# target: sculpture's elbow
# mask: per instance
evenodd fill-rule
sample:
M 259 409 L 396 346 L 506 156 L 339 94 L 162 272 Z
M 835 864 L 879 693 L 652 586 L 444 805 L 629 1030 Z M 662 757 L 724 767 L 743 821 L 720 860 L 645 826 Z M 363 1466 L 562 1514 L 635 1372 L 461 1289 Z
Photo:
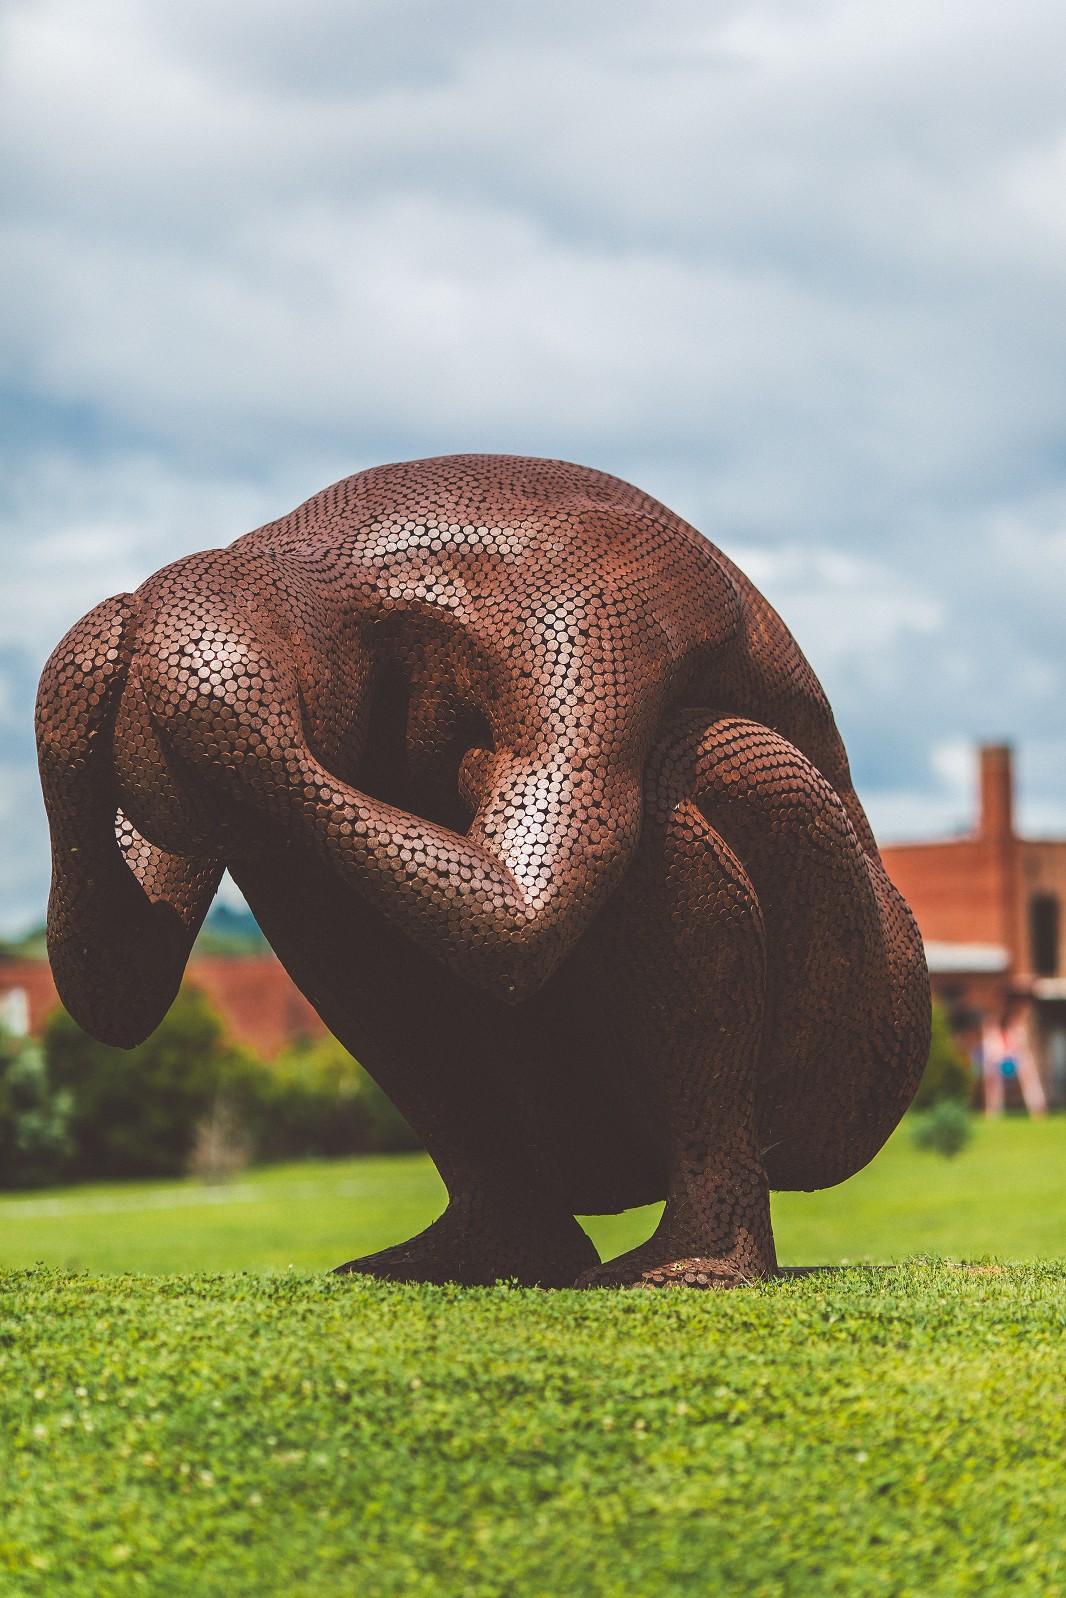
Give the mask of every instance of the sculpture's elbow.
M 519 1006 L 532 997 L 542 988 L 550 973 L 536 968 L 524 968 L 503 973 L 491 986 L 494 996 L 509 1006 Z
M 167 984 L 164 992 L 157 981 L 152 991 L 143 982 L 131 987 L 112 972 L 94 968 L 84 956 L 72 958 L 70 951 L 49 940 L 50 961 L 58 995 L 68 1013 L 81 1029 L 102 1044 L 126 1050 L 132 1049 L 145 1041 L 161 1022 L 176 995 L 177 984 Z
M 538 993 L 555 971 L 566 951 L 566 945 L 555 928 L 533 925 L 505 939 L 496 959 L 483 972 L 480 984 L 500 1001 L 509 1006 L 521 1005 Z
M 76 1016 L 79 1025 L 97 1041 L 108 1046 L 124 1050 L 131 1050 L 147 1040 L 158 1024 L 158 1020 L 135 1019 L 128 1014 L 111 1016 L 101 1019 L 91 1017 L 83 1020 Z
M 99 1043 L 128 1051 L 144 1042 L 155 1030 L 165 1013 L 134 1004 L 123 1003 L 114 996 L 93 995 L 90 999 L 58 982 L 57 989 L 65 1008 L 80 1028 Z

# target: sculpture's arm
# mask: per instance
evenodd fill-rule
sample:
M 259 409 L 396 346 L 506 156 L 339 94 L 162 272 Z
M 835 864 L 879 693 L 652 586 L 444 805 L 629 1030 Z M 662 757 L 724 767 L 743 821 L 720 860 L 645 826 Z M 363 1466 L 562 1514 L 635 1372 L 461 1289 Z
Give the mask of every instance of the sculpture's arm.
M 142 655 L 142 682 L 154 719 L 179 757 L 220 792 L 272 819 L 290 842 L 309 847 L 401 928 L 462 976 L 513 1003 L 536 991 L 580 935 L 625 869 L 637 839 L 640 822 L 640 762 L 622 746 L 593 749 L 594 731 L 584 730 L 583 763 L 545 746 L 544 753 L 495 754 L 485 762 L 478 813 L 465 836 L 373 798 L 336 778 L 314 757 L 302 728 L 297 683 L 280 640 L 268 639 L 220 596 L 216 602 L 201 600 L 194 619 L 182 617 L 183 637 L 169 639 Z M 150 678 L 143 661 L 169 662 Z
M 48 914 L 48 952 L 60 997 L 75 1019 L 99 1041 L 130 1048 L 154 1030 L 175 997 L 191 947 L 223 871 L 220 861 L 173 856 L 147 842 L 119 812 L 113 771 L 112 736 L 116 709 L 129 666 L 133 617 L 132 597 L 123 595 L 100 604 L 77 624 L 55 649 L 43 672 L 37 700 L 37 739 L 41 778 L 52 843 L 52 882 Z

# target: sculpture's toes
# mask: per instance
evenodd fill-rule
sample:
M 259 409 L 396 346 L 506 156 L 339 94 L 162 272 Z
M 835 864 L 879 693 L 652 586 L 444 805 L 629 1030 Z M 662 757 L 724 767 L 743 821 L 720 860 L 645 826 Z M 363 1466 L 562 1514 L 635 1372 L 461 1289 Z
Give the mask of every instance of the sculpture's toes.
M 383 1280 L 412 1283 L 443 1283 L 449 1281 L 465 1281 L 470 1267 L 468 1262 L 437 1247 L 419 1248 L 420 1237 L 408 1243 L 394 1246 L 370 1255 L 355 1258 L 335 1268 L 333 1274 L 353 1274 L 370 1276 Z
M 745 1266 L 733 1258 L 694 1256 L 663 1260 L 661 1253 L 651 1257 L 640 1248 L 583 1273 L 574 1284 L 578 1288 L 635 1288 L 690 1287 L 700 1289 L 718 1289 L 740 1287 L 772 1274 L 772 1268 Z
M 521 1286 L 570 1287 L 576 1275 L 599 1260 L 593 1245 L 572 1217 L 564 1217 L 551 1227 L 535 1228 L 502 1216 L 489 1218 L 482 1209 L 472 1214 L 461 1204 L 451 1206 L 434 1224 L 407 1242 L 362 1258 L 354 1259 L 336 1268 L 336 1274 L 358 1274 L 399 1282 L 490 1286 L 501 1281 L 514 1282 Z

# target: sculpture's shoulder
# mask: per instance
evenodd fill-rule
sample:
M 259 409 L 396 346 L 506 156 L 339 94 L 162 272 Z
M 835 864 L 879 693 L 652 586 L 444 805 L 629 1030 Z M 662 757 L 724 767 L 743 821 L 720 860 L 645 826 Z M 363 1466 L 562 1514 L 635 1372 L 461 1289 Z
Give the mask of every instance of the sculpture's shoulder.
M 577 542 L 623 518 L 648 518 L 681 531 L 685 525 L 655 499 L 620 478 L 572 463 L 541 458 L 467 454 L 401 462 L 371 468 L 333 483 L 285 515 L 238 540 L 238 545 L 282 550 L 356 540 L 374 544 L 376 534 L 428 534 L 427 545 L 442 547 L 461 538 L 471 548 L 491 548 L 509 530 L 524 547 L 564 542 L 567 532 Z
M 323 489 L 283 517 L 246 536 L 275 546 L 353 526 L 410 520 L 416 525 L 484 529 L 510 522 L 559 521 L 580 512 L 627 510 L 671 515 L 648 495 L 621 479 L 585 466 L 552 459 L 483 454 L 462 454 L 386 464 L 358 472 Z
M 238 540 L 232 551 L 289 556 L 324 575 L 363 571 L 379 574 L 400 569 L 432 579 L 441 573 L 457 575 L 483 592 L 520 587 L 527 596 L 547 594 L 570 583 L 594 582 L 606 591 L 639 589 L 649 602 L 670 609 L 674 590 L 691 592 L 709 584 L 729 588 L 711 544 L 678 516 L 641 489 L 611 474 L 565 461 L 527 457 L 467 454 L 404 462 L 371 468 L 335 483 L 279 519 Z

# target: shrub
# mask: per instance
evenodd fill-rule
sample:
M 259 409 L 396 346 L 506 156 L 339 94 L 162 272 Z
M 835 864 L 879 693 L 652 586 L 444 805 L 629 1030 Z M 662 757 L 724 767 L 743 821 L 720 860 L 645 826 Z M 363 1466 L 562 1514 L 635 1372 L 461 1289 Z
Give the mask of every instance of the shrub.
M 915 1115 L 912 1128 L 912 1139 L 918 1148 L 952 1158 L 969 1142 L 973 1134 L 973 1113 L 956 1099 L 941 1099 L 930 1109 Z
M 267 1066 L 227 1039 L 222 1021 L 199 990 L 185 986 L 153 1036 L 128 1052 L 98 1043 L 83 1032 L 63 1009 L 53 1013 L 45 1029 L 44 1052 L 51 1080 L 64 1096 L 69 1124 L 67 1175 L 79 1179 L 175 1175 L 188 1170 L 209 1180 L 220 1180 L 253 1158 L 276 1159 L 418 1149 L 420 1145 L 408 1125 L 370 1076 L 331 1035 L 294 1045 Z
M 939 1004 L 933 1004 L 932 1028 L 929 1054 L 927 1064 L 912 1104 L 912 1110 L 924 1111 L 945 1100 L 968 1105 L 972 1094 L 972 1070 L 970 1061 L 953 1036 L 946 1014 Z
M 318 1039 L 299 1042 L 286 1050 L 268 1067 L 268 1111 L 263 1124 L 259 1151 L 267 1158 L 346 1155 L 363 1152 L 389 1152 L 420 1148 L 420 1144 L 403 1117 L 373 1079 L 336 1039 L 328 1034 Z
M 222 1022 L 199 989 L 184 986 L 162 1023 L 145 1042 L 127 1051 L 100 1044 L 86 1034 L 63 1009 L 52 1013 L 45 1030 L 44 1048 L 52 1080 L 70 1095 L 72 1110 L 70 1128 L 74 1146 L 70 1173 L 80 1178 L 176 1175 L 186 1168 L 198 1126 L 224 1101 L 254 1134 L 264 1098 L 264 1068 L 253 1057 L 227 1040 Z
M 71 1094 L 54 1086 L 41 1044 L 27 1037 L 18 1037 L 0 1028 L 0 1186 L 15 1187 L 40 1186 L 60 1179 L 72 1147 L 70 1128 L 72 1108 Z

